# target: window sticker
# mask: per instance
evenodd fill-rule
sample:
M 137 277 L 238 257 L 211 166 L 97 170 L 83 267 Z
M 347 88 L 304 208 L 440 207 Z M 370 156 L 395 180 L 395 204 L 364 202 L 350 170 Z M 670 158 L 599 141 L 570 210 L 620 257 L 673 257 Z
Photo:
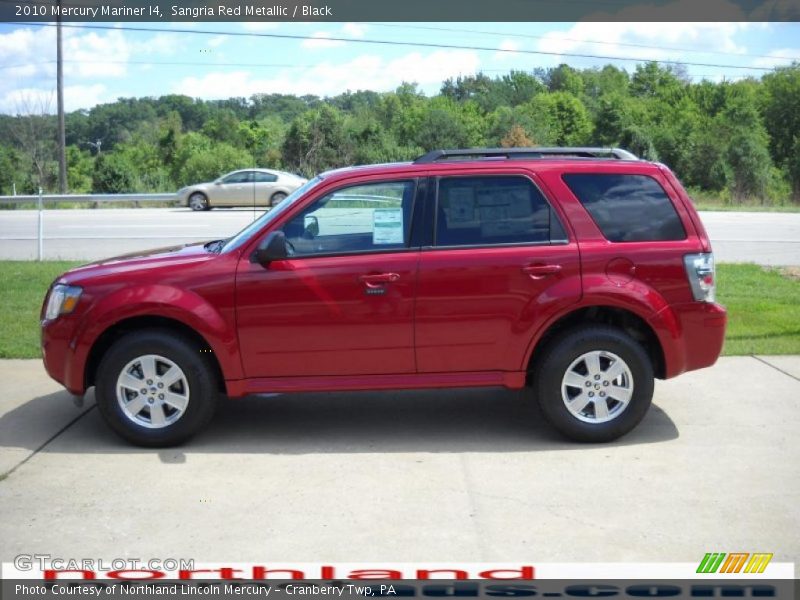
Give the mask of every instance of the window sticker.
M 526 188 L 512 188 L 499 193 L 495 191 L 479 192 L 478 197 L 478 202 L 481 219 L 481 234 L 485 237 L 496 237 L 506 235 L 522 234 L 531 229 L 532 209 L 528 192 Z
M 466 224 L 473 224 L 476 220 L 476 211 L 474 189 L 471 187 L 454 187 L 449 190 L 448 197 L 449 202 L 448 223 L 450 227 Z
M 384 209 L 375 209 L 373 213 L 373 245 L 403 244 L 404 240 L 403 215 L 402 208 L 386 208 Z

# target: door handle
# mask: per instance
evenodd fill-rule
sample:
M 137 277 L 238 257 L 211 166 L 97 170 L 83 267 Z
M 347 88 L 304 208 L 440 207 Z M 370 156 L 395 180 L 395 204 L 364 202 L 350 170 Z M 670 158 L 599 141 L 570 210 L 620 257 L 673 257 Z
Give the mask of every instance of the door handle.
M 396 273 L 382 273 L 378 274 L 361 275 L 358 279 L 368 287 L 377 287 L 381 285 L 395 282 L 400 279 L 400 275 Z
M 561 264 L 540 264 L 536 265 L 529 265 L 522 268 L 522 271 L 533 279 L 542 279 L 547 276 L 559 273 L 562 269 Z

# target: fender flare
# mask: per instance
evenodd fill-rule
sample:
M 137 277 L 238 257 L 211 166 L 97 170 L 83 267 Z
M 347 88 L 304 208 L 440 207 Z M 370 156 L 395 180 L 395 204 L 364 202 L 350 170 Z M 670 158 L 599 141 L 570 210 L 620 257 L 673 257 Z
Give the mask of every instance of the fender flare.
M 556 324 L 573 313 L 590 308 L 609 308 L 627 311 L 640 319 L 650 327 L 661 347 L 667 374 L 673 372 L 680 362 L 678 358 L 680 350 L 679 345 L 682 333 L 680 321 L 672 310 L 668 302 L 656 290 L 640 281 L 633 281 L 620 287 L 604 277 L 589 277 L 584 280 L 584 291 L 580 301 L 565 308 L 552 316 L 537 329 L 527 348 L 520 369 L 526 370 L 539 343 L 548 331 Z
M 77 362 L 85 373 L 91 351 L 103 334 L 113 327 L 127 320 L 138 318 L 162 318 L 175 321 L 192 330 L 208 344 L 219 364 L 224 379 L 241 379 L 242 367 L 239 355 L 238 338 L 235 330 L 211 304 L 194 292 L 162 284 L 153 284 L 122 288 L 104 297 L 83 315 L 70 344 L 75 350 Z

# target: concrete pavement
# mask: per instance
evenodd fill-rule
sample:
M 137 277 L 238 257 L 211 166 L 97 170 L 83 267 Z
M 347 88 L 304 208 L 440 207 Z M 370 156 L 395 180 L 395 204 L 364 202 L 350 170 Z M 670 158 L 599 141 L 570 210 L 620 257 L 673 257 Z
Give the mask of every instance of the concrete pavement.
M 180 449 L 149 451 L 125 445 L 104 426 L 90 396 L 83 410 L 72 406 L 69 396 L 45 376 L 38 361 L 0 361 L 0 381 L 6 382 L 0 400 L 0 474 L 14 468 L 0 484 L 0 562 L 22 553 L 44 553 L 64 557 L 180 557 L 208 561 L 632 561 L 695 562 L 708 551 L 774 551 L 776 562 L 800 560 L 800 446 L 797 435 L 800 424 L 800 357 L 733 357 L 721 359 L 715 367 L 657 384 L 653 408 L 635 432 L 609 445 L 577 445 L 561 440 L 541 421 L 540 412 L 517 393 L 499 390 L 475 390 L 291 395 L 224 402 L 211 428 Z
M 46 259 L 97 259 L 123 253 L 176 244 L 232 236 L 262 212 L 245 209 L 218 209 L 205 213 L 195 213 L 186 208 L 138 209 L 52 210 L 44 213 L 44 255 Z M 766 213 L 702 212 L 701 216 L 709 233 L 718 262 L 753 262 L 766 265 L 800 265 L 800 213 Z M 1 210 L 0 215 L 0 259 L 31 259 L 36 257 L 37 212 L 28 210 Z

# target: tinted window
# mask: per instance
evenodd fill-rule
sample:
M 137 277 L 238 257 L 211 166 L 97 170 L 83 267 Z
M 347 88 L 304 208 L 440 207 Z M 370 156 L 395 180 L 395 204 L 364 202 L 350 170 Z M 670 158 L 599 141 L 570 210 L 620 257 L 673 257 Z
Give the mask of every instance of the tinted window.
M 283 227 L 291 252 L 296 256 L 387 250 L 406 248 L 409 239 L 415 186 L 413 181 L 394 181 L 358 185 L 340 189 L 317 200 Z
M 255 172 L 254 177 L 254 181 L 257 183 L 269 183 L 277 181 L 277 175 L 269 173 L 261 172 Z
M 251 172 L 242 172 L 234 173 L 224 178 L 223 181 L 224 184 L 245 183 L 251 181 Z
M 590 214 L 607 239 L 614 242 L 639 241 L 660 241 L 685 239 L 686 233 L 671 201 L 659 183 L 651 177 L 642 175 L 594 174 L 567 174 L 562 177 L 573 192 Z
M 547 243 L 554 239 L 566 239 L 564 233 L 551 208 L 540 192 L 528 179 L 521 177 L 461 177 L 457 178 L 443 178 L 439 181 L 436 223 L 436 246 L 508 244 L 513 243 Z M 551 224 L 554 235 L 551 237 Z

